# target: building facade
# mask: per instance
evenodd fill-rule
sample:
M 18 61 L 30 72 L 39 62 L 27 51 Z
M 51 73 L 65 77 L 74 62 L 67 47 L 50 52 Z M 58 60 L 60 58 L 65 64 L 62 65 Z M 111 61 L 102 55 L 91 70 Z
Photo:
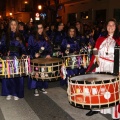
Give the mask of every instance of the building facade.
M 120 21 L 120 7 L 119 0 L 59 0 L 60 8 L 58 10 L 58 15 L 60 19 L 61 17 L 61 21 L 64 21 L 62 22 L 67 23 L 69 21 L 74 21 L 78 20 L 84 23 L 89 22 L 100 22 L 105 21 L 110 18 L 116 18 L 119 23 Z M 55 5 L 54 4 L 54 0 L 51 0 L 51 6 Z
M 43 9 L 41 10 L 38 9 L 38 5 L 42 5 L 45 1 L 46 0 L 6 0 L 6 16 L 9 17 L 17 19 L 18 21 L 22 21 L 26 23 L 30 21 L 30 18 L 35 19 L 35 17 L 36 13 L 40 13 L 45 9 L 41 8 Z
M 56 17 L 59 21 L 63 21 L 65 23 L 69 22 L 67 21 L 71 21 L 73 22 L 77 20 L 78 20 L 84 23 L 89 22 L 99 22 L 103 21 L 103 22 L 110 18 L 116 18 L 119 23 L 120 21 L 120 7 L 119 0 L 4 0 L 6 1 L 6 7 L 0 7 L 1 9 L 1 14 L 4 14 L 4 16 L 11 17 L 18 19 L 19 21 L 28 22 L 30 19 L 30 17 L 35 17 L 35 13 L 37 12 L 41 13 L 42 12 L 37 10 L 39 9 L 37 7 L 40 3 L 41 5 L 43 4 L 43 13 L 46 13 L 47 15 L 47 21 L 49 22 L 53 22 Z M 47 2 L 48 6 L 46 8 L 43 3 L 44 3 Z M 54 2 L 56 1 L 56 3 Z
M 27 22 L 30 20 L 31 15 L 33 11 L 33 0 L 7 0 L 6 3 L 6 16 L 9 17 L 17 19 L 20 21 Z

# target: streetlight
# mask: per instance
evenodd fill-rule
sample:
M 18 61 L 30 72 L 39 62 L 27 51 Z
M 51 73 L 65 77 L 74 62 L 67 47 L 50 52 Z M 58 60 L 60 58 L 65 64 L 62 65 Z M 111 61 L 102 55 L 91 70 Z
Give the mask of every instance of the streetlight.
M 12 13 L 8 13 L 10 14 L 11 17 L 12 15 Z
M 28 1 L 24 1 L 24 4 L 28 4 Z
M 38 9 L 41 10 L 42 8 L 42 6 L 40 5 L 38 5 Z

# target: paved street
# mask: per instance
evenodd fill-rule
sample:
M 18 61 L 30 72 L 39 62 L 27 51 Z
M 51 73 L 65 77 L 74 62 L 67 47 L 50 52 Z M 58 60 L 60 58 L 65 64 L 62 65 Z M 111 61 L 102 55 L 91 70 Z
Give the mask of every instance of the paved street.
M 14 101 L 13 99 L 9 101 L 6 100 L 5 97 L 0 96 L 0 120 L 111 120 L 111 116 L 110 115 L 106 115 L 104 116 L 100 114 L 93 115 L 95 116 L 88 117 L 85 115 L 88 111 L 89 110 L 85 110 L 77 108 L 76 108 L 70 105 L 68 101 L 66 91 L 66 87 L 60 87 L 59 82 L 53 82 L 49 83 L 49 88 L 47 89 L 48 93 L 49 94 L 44 94 L 42 93 L 41 92 L 39 97 L 34 97 L 33 92 L 33 90 L 28 90 L 27 87 L 27 79 L 25 82 L 25 95 L 24 99 L 20 99 L 19 101 Z M 0 87 L 1 89 L 1 85 Z

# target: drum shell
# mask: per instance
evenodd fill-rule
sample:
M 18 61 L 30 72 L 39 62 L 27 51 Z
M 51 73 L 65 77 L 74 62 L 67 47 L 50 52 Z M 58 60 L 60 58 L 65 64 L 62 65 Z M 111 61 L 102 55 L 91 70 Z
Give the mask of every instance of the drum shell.
M 7 56 L 3 56 L 5 57 L 0 58 L 0 77 L 3 78 L 11 78 L 25 76 L 29 75 L 30 71 L 31 73 L 30 62 L 30 58 L 29 56 L 19 57 Z M 17 64 L 15 62 L 16 60 Z
M 103 80 L 95 82 L 93 80 L 93 83 L 84 81 L 85 80 L 81 81 L 73 80 L 69 79 L 68 82 L 68 97 L 70 104 L 72 104 L 74 106 L 87 109 L 98 109 L 111 107 L 116 105 L 119 104 L 119 86 L 120 82 L 119 81 L 119 77 L 115 76 L 114 75 L 114 79 L 104 80 L 103 82 Z M 86 89 L 88 94 L 86 96 Z
M 87 68 L 89 64 L 90 58 L 88 54 L 70 54 L 67 56 L 63 56 L 63 60 L 65 64 L 66 68 L 70 69 L 79 68 L 84 67 L 82 68 Z
M 36 62 L 36 59 L 32 60 L 31 63 L 31 67 L 32 71 L 31 78 L 35 80 L 50 81 L 55 81 L 60 79 L 61 78 L 60 75 L 60 69 L 62 65 L 63 62 L 62 59 L 56 58 L 51 58 L 46 60 L 45 58 L 39 58 L 39 60 L 38 58 Z M 36 74 L 38 75 L 36 78 Z M 43 78 L 42 76 L 43 74 Z M 46 76 L 47 74 L 47 78 Z

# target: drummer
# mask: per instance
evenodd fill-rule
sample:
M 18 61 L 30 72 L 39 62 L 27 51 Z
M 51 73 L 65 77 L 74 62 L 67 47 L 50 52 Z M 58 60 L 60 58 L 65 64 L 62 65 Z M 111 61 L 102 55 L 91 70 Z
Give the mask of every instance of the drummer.
M 36 25 L 36 31 L 35 29 L 34 34 L 29 37 L 28 42 L 28 46 L 31 58 L 33 59 L 34 58 L 51 58 L 52 53 L 52 49 L 50 44 L 49 41 L 49 40 L 46 34 L 45 35 L 43 24 L 40 22 L 39 21 Z M 39 90 L 45 94 L 48 92 L 44 89 L 48 87 L 48 83 L 45 81 L 37 81 L 33 79 L 29 78 L 28 83 L 29 90 L 30 89 L 34 89 L 34 94 L 35 96 L 39 96 Z
M 120 45 L 120 37 L 119 39 L 118 33 L 117 24 L 115 19 L 111 19 L 107 22 L 106 31 L 103 36 L 99 37 L 97 41 L 94 49 L 93 50 L 93 54 L 95 55 L 93 55 L 88 69 L 87 72 L 106 72 L 113 73 L 114 57 L 114 48 L 116 44 L 119 45 Z M 114 120 L 118 120 L 120 117 L 120 105 L 118 105 L 116 106 L 102 110 L 95 110 L 93 111 L 91 110 L 85 115 L 90 116 L 94 114 L 98 113 L 98 111 L 104 114 L 111 114 L 113 119 Z
M 61 46 L 61 50 L 64 54 L 65 55 L 69 54 L 66 52 L 73 53 L 79 53 L 80 48 L 77 42 L 78 42 L 76 39 L 76 31 L 74 27 L 70 27 L 68 30 L 68 34 L 63 40 Z M 65 51 L 67 50 L 67 47 L 69 47 L 69 51 Z
M 74 54 L 72 55 L 76 54 L 79 54 L 80 51 L 80 47 L 78 43 L 79 41 L 76 40 L 76 31 L 75 27 L 70 27 L 68 30 L 68 34 L 66 38 L 64 39 L 63 40 L 61 46 L 61 51 L 63 52 L 64 56 L 69 56 L 67 55 Z M 80 72 L 79 68 L 75 68 L 73 69 L 67 69 L 67 75 L 68 77 L 79 74 Z M 62 80 L 61 83 L 61 85 L 67 84 L 67 81 L 66 80 Z
M 88 43 L 86 36 L 85 37 L 85 33 L 83 33 L 83 25 L 80 21 L 76 21 L 75 25 L 76 29 L 76 38 L 79 43 L 79 47 L 80 45 L 81 52 L 87 53 L 89 44 L 88 45 L 89 41 Z
M 47 34 L 50 40 L 51 44 L 53 44 L 54 36 L 55 38 L 56 29 L 54 24 L 52 24 L 51 23 L 50 28 Z
M 57 25 L 57 30 L 54 35 L 55 35 L 53 40 L 54 48 L 59 48 L 61 44 L 63 39 L 65 38 L 66 34 L 64 30 L 64 24 L 61 22 L 60 21 Z
M 23 44 L 23 40 L 21 35 L 18 31 L 18 23 L 15 19 L 11 19 L 13 20 L 10 20 L 9 25 L 9 29 L 7 35 L 6 33 L 6 37 L 3 38 L 6 39 L 7 56 L 19 57 L 26 54 L 26 50 L 24 45 Z M 16 78 L 8 78 L 2 79 L 2 96 L 7 96 L 6 99 L 9 100 L 12 98 L 13 95 L 14 99 L 14 100 L 18 100 L 19 98 L 23 98 L 24 96 L 24 81 L 23 77 L 18 77 Z

